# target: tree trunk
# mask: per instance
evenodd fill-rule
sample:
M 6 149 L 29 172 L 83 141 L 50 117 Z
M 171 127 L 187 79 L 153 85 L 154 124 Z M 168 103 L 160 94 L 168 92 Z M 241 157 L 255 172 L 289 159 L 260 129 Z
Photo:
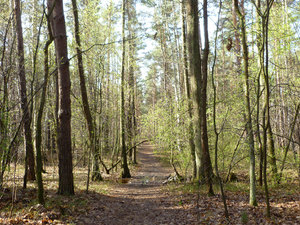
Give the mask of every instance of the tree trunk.
M 4 61 L 5 61 L 5 57 L 7 53 L 10 55 L 10 59 L 11 59 L 13 48 L 10 49 L 10 53 L 6 51 L 6 44 L 8 41 L 8 35 L 10 27 L 11 22 L 13 18 L 14 17 L 10 16 L 9 20 L 8 20 L 4 34 L 3 41 L 2 40 L 3 45 L 0 64 L 1 64 L 1 72 L 3 77 L 3 90 L 1 85 L 0 83 L 0 89 L 2 89 L 3 91 L 3 97 L 1 101 L 0 114 L 0 144 L 1 148 L 0 153 L 0 188 L 2 188 L 3 184 L 4 173 L 6 169 L 7 164 L 6 161 L 7 157 L 9 157 L 10 152 L 8 147 L 9 147 L 9 112 L 8 107 L 9 87 L 8 89 L 9 76 L 10 72 L 6 71 Z
M 222 0 L 220 0 L 219 6 L 219 10 L 217 24 L 215 39 L 214 55 L 213 64 L 211 72 L 211 79 L 213 91 L 213 124 L 215 136 L 215 169 L 216 175 L 218 180 L 224 207 L 225 218 L 229 218 L 228 208 L 227 205 L 226 200 L 226 196 L 223 187 L 223 183 L 219 173 L 218 164 L 218 145 L 219 135 L 222 131 L 224 124 L 222 126 L 219 132 L 217 130 L 216 118 L 217 116 L 216 108 L 217 104 L 217 88 L 215 82 L 215 78 L 214 74 L 217 57 L 217 43 L 219 28 L 220 17 L 221 13 L 222 5 Z
M 207 122 L 200 119 L 206 119 L 206 115 L 203 116 L 205 109 L 201 110 L 202 105 L 201 102 L 204 98 L 202 94 L 204 91 L 201 86 L 202 81 L 203 83 L 202 75 L 202 71 L 200 51 L 199 40 L 199 28 L 198 5 L 198 0 L 186 0 L 187 20 L 187 36 L 188 46 L 189 60 L 190 62 L 189 67 L 189 71 L 191 78 L 191 94 L 194 110 L 193 114 L 194 128 L 194 133 L 195 149 L 196 153 L 200 160 L 200 166 L 197 170 L 197 177 L 202 180 L 208 183 L 209 187 L 209 194 L 213 194 L 210 172 L 209 165 L 211 166 L 211 161 L 207 162 L 206 160 L 209 155 L 207 151 L 206 146 L 202 139 L 207 131 L 203 125 Z M 207 169 L 209 172 L 204 172 L 203 168 Z
M 71 138 L 71 110 L 70 89 L 71 85 L 70 81 L 69 62 L 68 58 L 67 41 L 66 30 L 63 7 L 63 0 L 48 0 L 48 5 L 49 9 L 53 9 L 53 18 L 51 19 L 51 23 L 55 45 L 57 63 L 58 67 L 58 85 L 59 89 L 58 93 L 59 95 L 58 100 L 58 135 L 59 163 L 59 183 L 58 194 L 67 195 L 74 195 L 74 188 L 72 159 Z
M 257 36 L 257 46 L 259 53 L 259 61 L 260 67 L 257 79 L 257 89 L 256 102 L 257 100 L 256 106 L 257 104 L 256 121 L 257 141 L 259 153 L 259 185 L 262 186 L 263 184 L 263 166 L 264 158 L 263 149 L 260 131 L 260 105 L 261 87 L 261 83 L 260 81 L 262 76 L 261 75 L 263 72 L 263 67 L 264 61 L 263 54 L 263 46 L 264 46 L 261 33 L 261 20 L 258 12 L 257 11 L 256 15 L 258 35 Z M 260 0 L 257 0 L 256 4 L 258 9 L 261 7 Z
M 267 6 L 266 17 L 264 21 L 263 26 L 265 26 L 265 55 L 266 60 L 265 61 L 265 68 L 264 66 L 265 71 L 264 75 L 265 87 L 265 91 L 266 95 L 265 98 L 266 118 L 266 126 L 267 132 L 268 146 L 271 156 L 270 165 L 271 163 L 272 170 L 273 180 L 277 182 L 279 177 L 278 176 L 276 163 L 275 148 L 273 135 L 272 128 L 270 120 L 270 95 L 269 74 L 269 70 L 268 65 L 269 61 L 268 42 L 268 34 L 269 18 L 269 14 L 271 5 L 270 4 L 268 0 L 267 2 Z
M 134 1 L 132 0 L 127 0 L 127 5 L 128 23 L 129 39 L 128 43 L 129 47 L 128 61 L 129 67 L 129 75 L 128 79 L 129 91 L 129 100 L 128 121 L 128 148 L 131 149 L 131 147 L 135 145 L 135 132 L 134 128 L 135 124 L 134 122 L 135 110 L 135 97 L 134 93 L 135 93 L 134 89 L 135 83 L 135 77 L 134 79 L 135 73 L 134 69 L 135 67 L 135 50 L 136 46 L 135 42 L 133 38 L 134 34 L 134 28 L 135 8 Z M 134 155 L 133 151 L 134 151 L 133 147 L 132 149 L 129 153 L 129 157 L 131 162 L 136 164 L 136 160 L 135 158 L 135 162 L 133 161 Z
M 204 28 L 204 41 L 205 41 L 203 54 L 202 67 L 202 73 L 201 98 L 200 103 L 201 117 L 200 122 L 201 120 L 202 140 L 202 149 L 203 153 L 202 165 L 202 169 L 201 169 L 205 175 L 206 181 L 209 186 L 210 191 L 208 192 L 212 194 L 213 194 L 212 183 L 213 171 L 210 157 L 208 141 L 207 126 L 207 115 L 206 117 L 207 109 L 207 88 L 208 66 L 209 45 L 208 28 L 208 23 L 207 4 L 207 0 L 204 0 L 203 5 Z
M 21 18 L 20 0 L 15 0 L 15 6 L 16 28 L 17 39 L 18 53 L 18 70 L 20 82 L 21 104 L 23 114 L 24 122 L 25 145 L 26 151 L 25 160 L 25 164 L 24 189 L 26 186 L 27 180 L 35 180 L 35 168 L 33 147 L 31 126 L 30 128 L 31 121 L 28 104 L 27 97 L 26 79 L 25 70 L 24 53 L 23 34 Z
M 121 130 L 121 143 L 122 171 L 122 178 L 129 178 L 131 177 L 130 172 L 128 167 L 126 150 L 125 133 L 125 100 L 124 96 L 125 80 L 125 13 L 126 9 L 125 8 L 126 4 L 126 0 L 123 0 L 122 9 L 123 10 L 122 15 L 122 38 L 123 42 L 122 57 L 122 62 L 121 81 L 121 110 L 120 114 Z
M 190 91 L 190 85 L 188 69 L 187 48 L 186 27 L 186 19 L 185 6 L 182 0 L 181 4 L 182 12 L 182 30 L 183 50 L 184 71 L 185 83 L 186 96 L 188 103 L 188 112 L 190 121 L 189 124 L 189 143 L 191 156 L 192 162 L 193 174 L 193 178 L 195 179 L 197 175 L 197 171 L 196 160 L 195 151 L 194 134 L 192 117 L 193 117 L 192 113 L 193 109 L 191 96 Z
M 94 135 L 95 137 L 94 122 L 89 105 L 89 104 L 86 87 L 86 86 L 83 63 L 81 48 L 80 32 L 79 27 L 78 11 L 77 4 L 76 0 L 72 0 L 73 13 L 74 17 L 75 29 L 75 38 L 77 46 L 76 49 L 77 53 L 78 67 L 80 81 L 80 85 L 82 101 L 84 113 L 87 124 L 89 135 L 89 140 L 90 148 L 93 154 L 95 164 L 98 164 L 98 165 L 93 166 L 92 177 L 93 180 L 97 180 L 98 181 L 103 180 L 99 169 L 99 163 L 97 159 L 95 161 L 95 158 L 99 157 L 97 154 L 96 146 Z
M 42 91 L 42 95 L 40 100 L 40 104 L 39 108 L 38 113 L 36 124 L 36 162 L 37 166 L 36 170 L 38 187 L 38 197 L 39 203 L 44 205 L 45 204 L 44 197 L 44 192 L 42 176 L 42 171 L 43 167 L 42 162 L 42 156 L 41 152 L 42 146 L 41 147 L 42 141 L 42 120 L 46 98 L 46 94 L 49 75 L 48 54 L 49 47 L 53 40 L 52 32 L 50 28 L 49 20 L 47 17 L 48 23 L 49 38 L 47 41 L 44 48 L 44 81 Z M 47 16 L 51 17 L 51 14 Z
M 238 75 L 241 71 L 241 61 L 240 50 L 241 52 L 240 37 L 239 28 L 240 28 L 238 24 L 236 12 L 234 6 L 234 4 L 235 0 L 232 0 L 232 16 L 234 29 L 235 45 L 236 63 L 236 67 Z
M 249 76 L 248 53 L 248 49 L 246 36 L 246 32 L 245 15 L 241 13 L 240 9 L 238 5 L 238 0 L 234 0 L 235 9 L 237 13 L 239 16 L 241 22 L 242 42 L 243 51 L 244 67 L 245 90 L 245 94 L 246 120 L 247 124 L 246 125 L 246 129 L 248 137 L 249 150 L 250 162 L 250 168 L 249 172 L 250 176 L 250 200 L 249 198 L 250 205 L 256 206 L 257 205 L 256 196 L 256 188 L 255 181 L 256 183 L 255 168 L 255 162 L 254 143 L 254 139 L 252 125 L 251 113 L 250 98 Z

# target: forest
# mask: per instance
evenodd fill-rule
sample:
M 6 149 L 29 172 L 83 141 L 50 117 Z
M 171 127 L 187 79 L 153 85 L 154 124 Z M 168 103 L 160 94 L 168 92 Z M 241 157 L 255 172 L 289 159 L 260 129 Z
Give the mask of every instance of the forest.
M 300 0 L 66 0 L 0 0 L 0 224 L 220 224 L 300 224 L 300 32 Z

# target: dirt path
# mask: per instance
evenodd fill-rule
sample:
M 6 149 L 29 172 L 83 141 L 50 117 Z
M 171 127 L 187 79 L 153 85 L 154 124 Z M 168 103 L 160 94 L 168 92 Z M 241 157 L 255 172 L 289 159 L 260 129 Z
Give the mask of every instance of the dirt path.
M 138 165 L 132 172 L 133 178 L 126 184 L 112 181 L 116 174 L 112 175 L 107 182 L 91 182 L 89 194 L 85 192 L 85 183 L 81 182 L 81 187 L 77 189 L 75 196 L 61 196 L 56 194 L 57 184 L 49 179 L 45 182 L 47 199 L 46 208 L 36 203 L 36 186 L 23 190 L 19 184 L 17 199 L 14 203 L 14 208 L 16 212 L 10 215 L 11 206 L 7 204 L 11 201 L 12 190 L 7 188 L 5 193 L 0 194 L 0 224 L 46 224 L 121 225 L 148 225 L 164 224 L 173 225 L 178 224 L 182 225 L 207 224 L 300 224 L 300 201 L 298 183 L 292 188 L 290 184 L 271 190 L 271 219 L 264 217 L 266 208 L 263 191 L 258 189 L 257 197 L 258 201 L 258 207 L 250 207 L 248 192 L 240 188 L 247 183 L 229 183 L 226 189 L 227 201 L 230 217 L 229 223 L 225 219 L 222 200 L 215 187 L 217 194 L 213 196 L 206 196 L 207 188 L 203 185 L 199 191 L 197 186 L 190 184 L 180 184 L 164 186 L 162 183 L 172 171 L 172 169 L 161 165 L 153 152 L 152 146 L 145 144 L 139 148 Z M 77 185 L 86 177 L 86 170 L 77 173 Z
M 144 144 L 139 148 L 138 157 L 139 168 L 132 175 L 132 179 L 126 184 L 116 184 L 113 188 L 109 190 L 107 195 L 102 195 L 94 199 L 92 207 L 88 214 L 78 219 L 78 224 L 105 224 L 114 225 L 123 224 L 121 225 L 132 224 L 193 224 L 191 216 L 167 193 L 162 191 L 162 183 L 172 171 L 170 168 L 163 167 L 156 157 L 153 153 L 153 147 L 148 144 Z

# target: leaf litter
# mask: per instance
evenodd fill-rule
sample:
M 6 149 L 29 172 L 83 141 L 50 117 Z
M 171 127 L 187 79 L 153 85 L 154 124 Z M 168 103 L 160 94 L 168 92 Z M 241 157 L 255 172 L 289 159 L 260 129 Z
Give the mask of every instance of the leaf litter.
M 265 205 L 263 193 L 260 189 L 257 195 L 258 207 L 253 207 L 248 204 L 248 194 L 244 191 L 226 191 L 230 219 L 226 220 L 220 195 L 210 196 L 205 195 L 205 187 L 198 188 L 196 184 L 172 183 L 162 184 L 172 175 L 172 169 L 161 164 L 157 156 L 153 154 L 153 147 L 147 143 L 139 148 L 139 165 L 132 168 L 132 178 L 125 180 L 119 179 L 117 173 L 111 175 L 103 182 L 92 182 L 89 194 L 84 193 L 84 184 L 76 189 L 76 196 L 57 196 L 55 188 L 46 190 L 46 207 L 37 204 L 35 187 L 24 190 L 18 188 L 17 197 L 10 217 L 11 201 L 10 189 L 6 189 L 0 196 L 0 224 L 101 224 L 105 225 L 144 224 L 166 224 L 170 225 L 175 224 L 281 224 L 300 224 L 300 202 L 299 185 L 294 193 L 285 194 L 285 189 L 276 189 L 271 191 L 271 218 L 267 218 L 265 214 Z M 57 187 L 57 182 L 46 182 L 52 187 Z M 82 177 L 74 181 L 84 183 L 84 178 Z M 83 170 L 77 173 L 83 174 Z

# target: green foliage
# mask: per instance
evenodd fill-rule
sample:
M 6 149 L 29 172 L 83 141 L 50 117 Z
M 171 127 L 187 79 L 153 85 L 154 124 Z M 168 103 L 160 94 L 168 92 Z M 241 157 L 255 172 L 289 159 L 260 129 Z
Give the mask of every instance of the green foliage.
M 137 120 L 141 137 L 151 139 L 157 147 L 157 154 L 164 156 L 164 162 L 170 163 L 171 159 L 181 175 L 187 178 L 191 175 L 191 162 L 188 127 L 189 121 L 188 109 L 184 91 L 180 90 L 184 79 L 180 77 L 183 73 L 180 7 L 180 1 L 164 1 L 145 0 L 137 3 L 147 7 L 153 7 L 153 15 L 138 15 L 139 21 L 134 21 L 136 26 L 143 24 L 143 19 L 151 16 L 150 28 L 141 31 L 142 35 L 137 34 L 136 49 L 143 50 L 142 54 L 137 53 L 137 64 L 126 59 L 127 66 L 133 64 L 136 71 L 137 84 L 136 89 L 137 95 L 136 104 Z M 119 133 L 119 110 L 121 45 L 120 25 L 121 11 L 119 1 L 106 1 L 90 0 L 78 2 L 82 46 L 86 80 L 90 105 L 95 122 L 97 141 L 105 158 L 105 164 L 118 158 Z M 217 91 L 216 120 L 217 128 L 222 131 L 219 136 L 219 155 L 218 159 L 219 169 L 224 179 L 230 167 L 238 176 L 248 170 L 249 160 L 246 139 L 244 112 L 242 66 L 237 62 L 242 53 L 237 51 L 235 32 L 240 27 L 234 27 L 232 20 L 232 1 L 223 1 L 219 35 L 217 39 L 217 58 L 215 70 L 215 79 Z M 270 12 L 269 49 L 269 67 L 271 94 L 271 123 L 274 133 L 276 153 L 279 169 L 287 144 L 291 120 L 295 113 L 295 106 L 299 101 L 300 72 L 299 61 L 300 45 L 299 32 L 299 1 L 275 1 Z M 18 92 L 19 85 L 16 70 L 16 53 L 13 26 L 9 18 L 12 9 L 9 1 L 0 0 L 0 56 L 4 56 L 0 66 L 0 171 L 7 168 L 2 165 L 4 161 L 15 154 L 7 155 L 8 147 L 18 128 L 21 120 Z M 43 62 L 43 47 L 48 36 L 45 19 L 42 24 L 40 43 L 37 55 L 37 70 L 34 77 L 32 62 L 37 40 L 37 31 L 43 11 L 42 1 L 23 1 L 23 15 L 26 73 L 28 98 L 32 104 L 32 120 L 35 121 L 36 105 L 40 97 L 39 91 L 42 86 Z M 87 142 L 88 138 L 87 127 L 83 115 L 76 56 L 69 61 L 72 81 L 72 138 L 75 166 L 87 166 Z M 257 78 L 260 71 L 257 46 L 258 22 L 253 4 L 245 4 L 249 53 L 250 91 L 251 110 L 257 147 L 257 137 L 256 124 L 262 126 L 262 114 L 264 90 L 261 90 L 260 109 L 260 116 L 256 119 L 256 108 Z M 56 165 L 57 154 L 55 150 L 56 126 L 56 113 L 55 92 L 56 86 L 54 45 L 50 45 L 50 75 L 43 127 L 43 150 L 46 156 L 51 156 L 51 161 L 45 156 L 45 164 L 50 163 Z M 271 184 L 271 192 L 278 188 L 286 188 L 288 193 L 294 193 L 298 190 L 288 189 L 288 184 L 296 180 L 299 164 L 299 125 L 296 125 L 295 131 L 280 185 Z M 65 8 L 68 33 L 68 45 L 70 58 L 76 54 L 76 44 L 73 35 L 73 17 L 70 3 L 66 3 Z M 208 85 L 208 105 L 207 110 L 209 146 L 213 153 L 215 136 L 213 132 L 212 109 L 212 89 L 210 79 Z M 19 133 L 12 147 L 13 152 L 18 154 L 19 162 L 23 162 L 22 132 Z M 248 191 L 248 184 L 244 182 L 226 183 L 225 189 L 232 192 Z M 184 192 L 197 191 L 197 185 L 192 184 L 181 187 Z M 4 75 L 8 78 L 8 94 L 4 92 Z M 214 55 L 210 47 L 209 64 L 211 66 Z M 137 70 L 141 63 L 148 74 Z M 256 150 L 256 164 L 258 169 L 259 152 Z M 3 42 L 6 29 L 8 29 L 7 41 Z M 232 42 L 231 49 L 226 48 L 230 38 Z M 209 16 L 214 21 L 214 7 Z M 125 99 L 130 91 L 125 88 Z M 213 33 L 213 26 L 209 26 L 210 32 Z M 95 189 L 99 185 L 91 183 Z M 212 39 L 209 45 L 213 46 Z
M 182 175 L 189 175 L 189 171 L 191 162 L 191 157 L 189 152 L 188 137 L 189 139 L 188 129 L 189 119 L 187 112 L 187 105 L 185 101 L 183 101 L 178 104 L 175 102 L 171 102 L 172 99 L 167 99 L 158 102 L 154 108 L 150 108 L 147 114 L 142 117 L 143 136 L 147 136 L 151 140 L 159 147 L 158 153 L 167 156 L 170 160 L 171 154 L 175 165 L 179 167 Z
M 243 181 L 240 182 L 231 182 L 225 183 L 225 184 L 224 188 L 228 191 L 233 192 L 247 192 L 248 194 L 249 190 L 248 184 Z
M 249 220 L 248 213 L 246 211 L 242 211 L 240 217 L 241 215 L 241 223 L 243 224 L 247 224 Z

